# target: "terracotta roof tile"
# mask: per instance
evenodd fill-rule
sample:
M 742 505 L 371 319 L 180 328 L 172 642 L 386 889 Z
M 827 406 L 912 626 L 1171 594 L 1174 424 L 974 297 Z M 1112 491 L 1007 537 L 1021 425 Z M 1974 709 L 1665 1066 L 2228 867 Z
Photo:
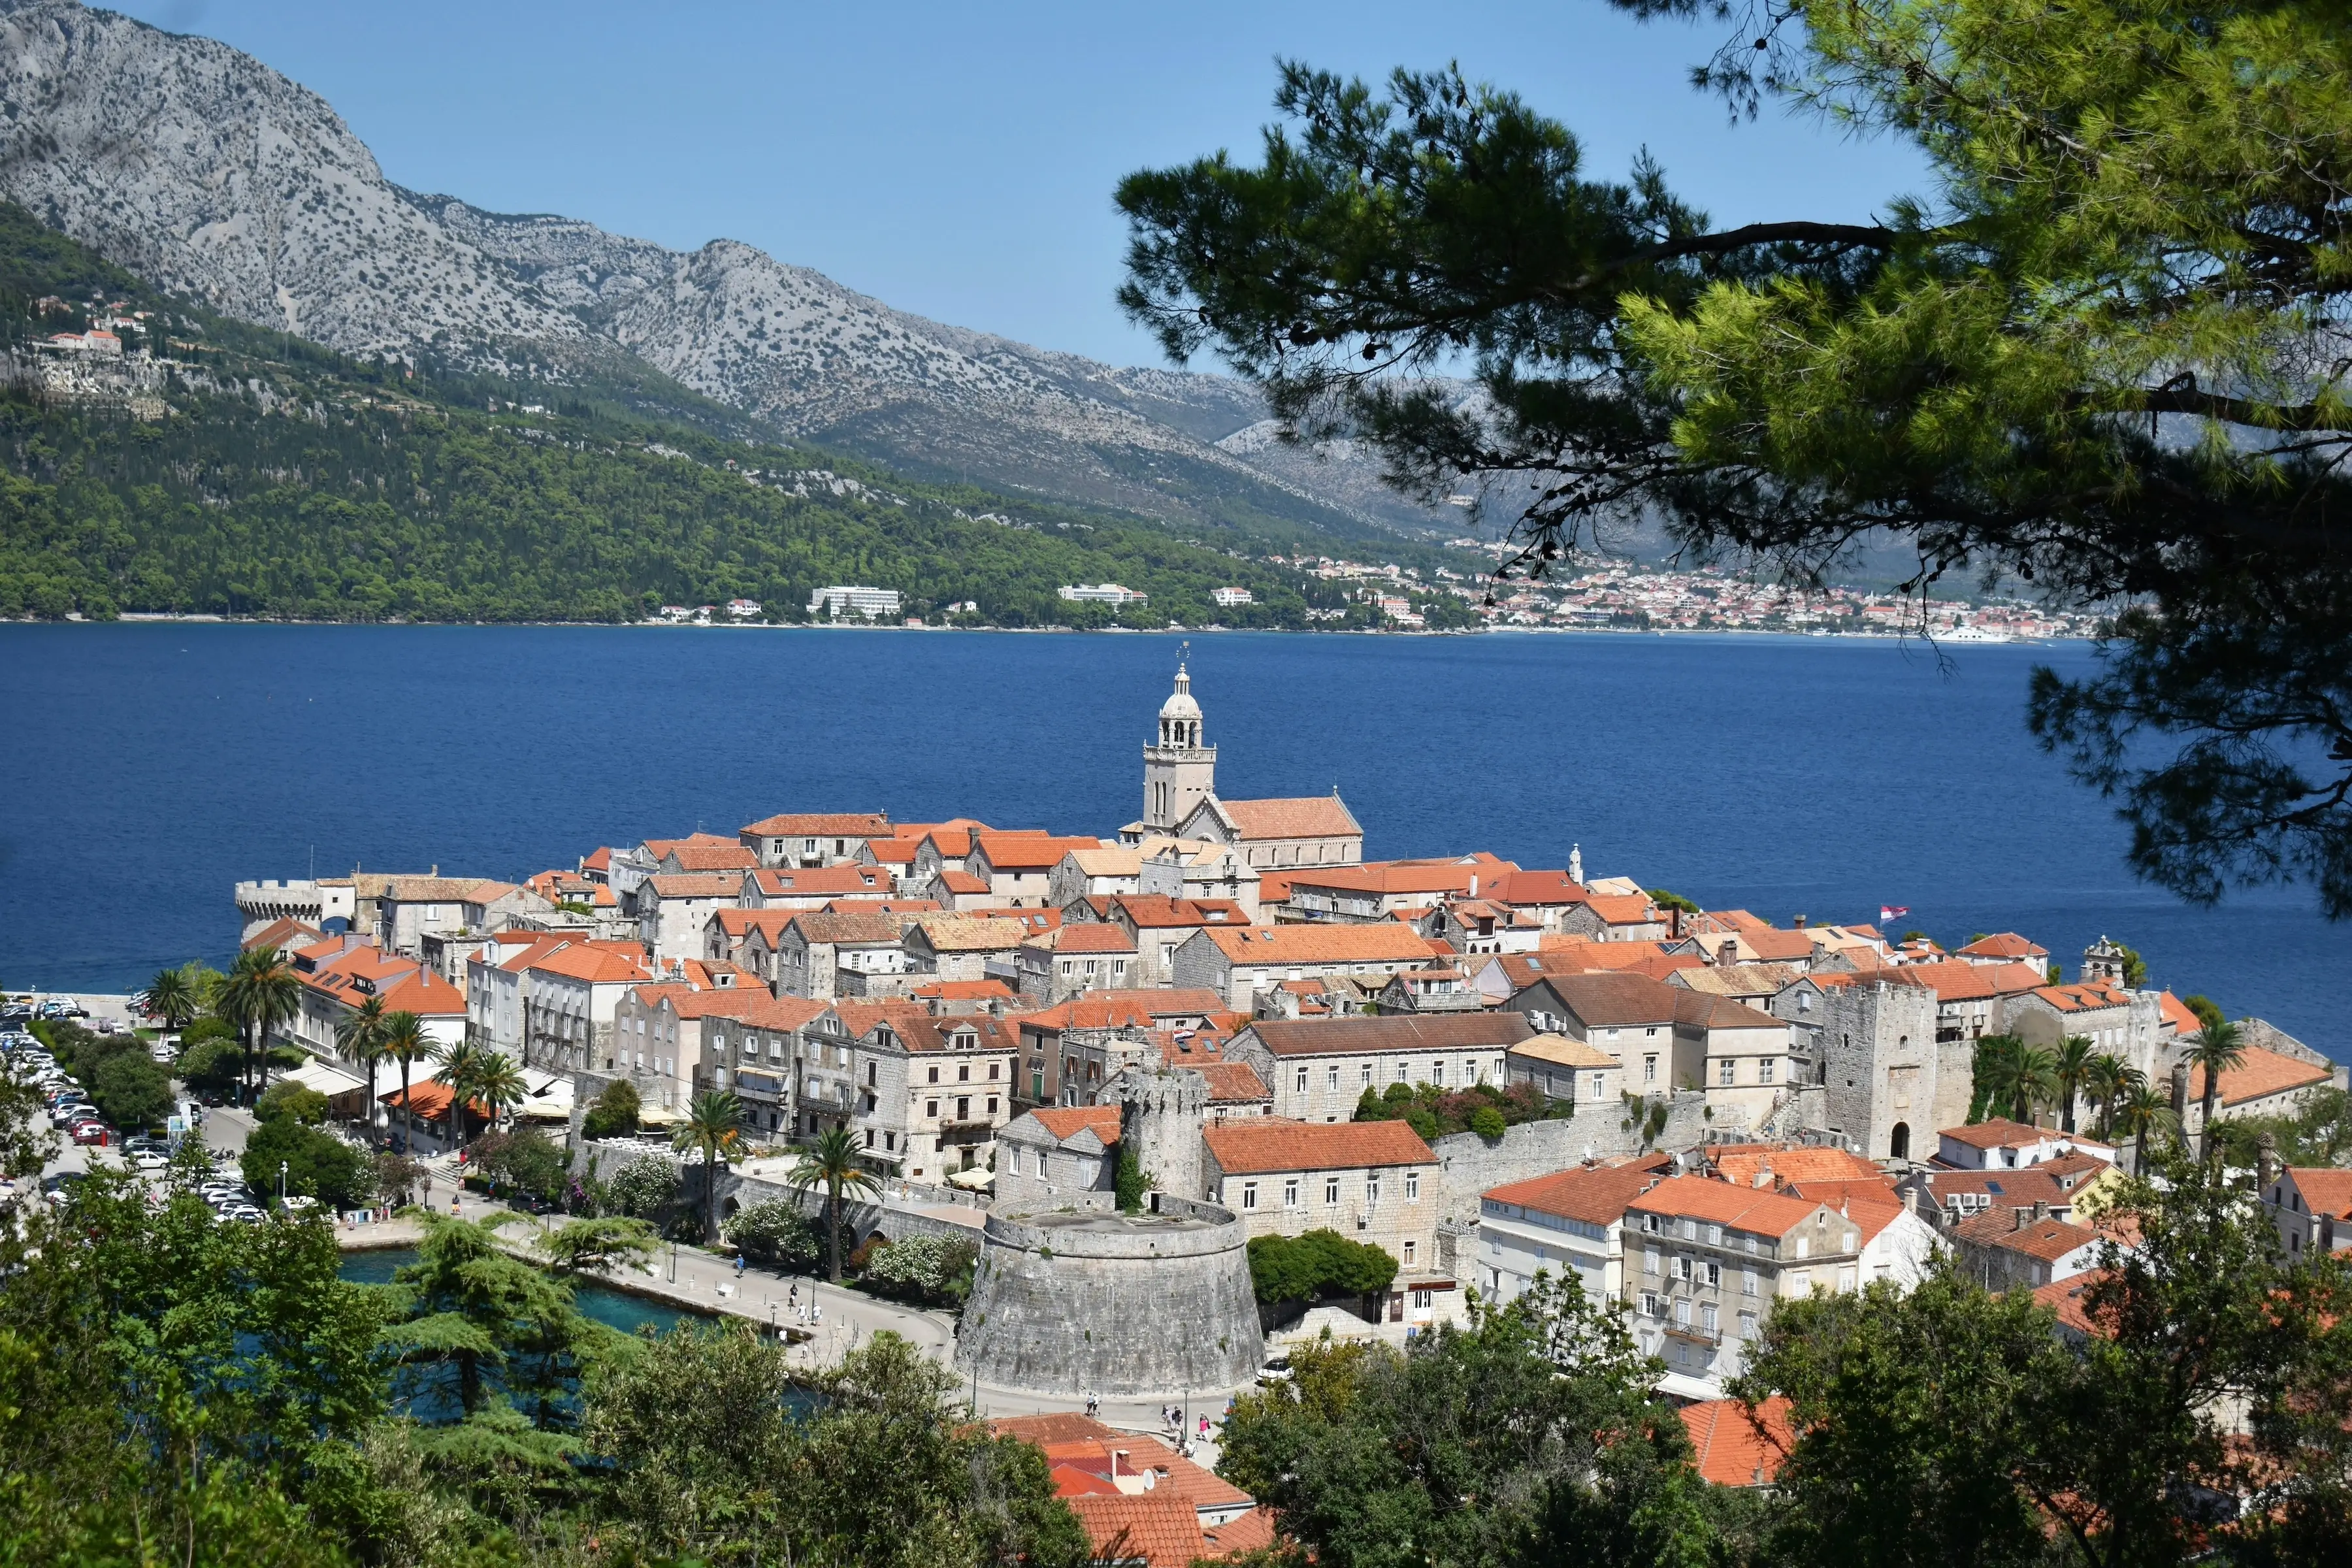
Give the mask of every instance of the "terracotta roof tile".
M 742 879 L 740 872 L 714 872 L 654 875 L 646 879 L 646 885 L 660 899 L 735 898 L 739 896 Z
M 1547 990 L 1585 1026 L 1665 1026 L 1675 1020 L 1679 1001 L 1697 994 L 1668 984 L 1649 976 L 1617 973 L 1589 973 L 1577 974 L 1544 976 L 1530 986 L 1529 991 Z
M 1207 1060 L 1191 1064 L 1208 1079 L 1211 1104 L 1244 1104 L 1270 1101 L 1270 1090 L 1253 1068 L 1244 1063 L 1219 1060 Z
M 1065 1500 L 1084 1528 L 1098 1561 L 1129 1563 L 1139 1562 L 1150 1568 L 1185 1568 L 1208 1554 L 1196 1509 L 1181 1498 L 1147 1493 L 1134 1496 L 1079 1495 Z
M 1980 938 L 1958 950 L 1961 955 L 2023 962 L 2040 960 L 2046 961 L 2049 955 L 2047 950 L 2016 932 L 2000 932 Z
M 675 848 L 665 858 L 677 860 L 683 873 L 751 869 L 758 865 L 757 856 L 750 849 L 740 845 L 730 844 L 722 846 L 687 846 Z
M 1220 800 L 1219 804 L 1244 840 L 1350 837 L 1360 837 L 1362 829 L 1337 795 L 1239 801 Z
M 2099 1240 L 2098 1234 L 2090 1228 L 2054 1219 L 2030 1221 L 2021 1228 L 2016 1218 L 2023 1210 L 1994 1207 L 1963 1221 L 1950 1231 L 1954 1239 L 2020 1253 L 2041 1261 L 2053 1263 L 2077 1249 Z
M 1623 1161 L 1579 1168 L 1487 1189 L 1483 1199 L 1601 1226 L 1613 1225 L 1622 1219 L 1627 1206 L 1644 1190 L 1659 1182 L 1672 1166 L 1672 1158 L 1661 1152 Z
M 1090 1129 L 1106 1146 L 1116 1143 L 1119 1131 L 1120 1114 L 1118 1105 L 1040 1108 L 1028 1112 L 1056 1139 L 1065 1141 Z
M 1727 1487 L 1753 1488 L 1771 1484 L 1794 1441 L 1789 1399 L 1777 1394 L 1753 1409 L 1741 1401 L 1729 1399 L 1702 1401 L 1682 1407 L 1679 1412 L 1691 1437 L 1695 1468 L 1709 1482 Z
M 899 942 L 905 926 L 898 917 L 882 913 L 830 913 L 819 911 L 796 911 L 789 923 L 805 942 L 856 945 L 887 945 Z
M 1663 1182 L 1629 1205 L 1643 1212 L 1711 1221 L 1767 1236 L 1782 1237 L 1811 1218 L 1820 1204 L 1695 1175 L 1682 1175 Z
M 1509 1047 L 1532 1037 L 1535 1032 L 1523 1015 L 1508 1012 L 1469 1012 L 1454 1014 L 1393 1015 L 1320 1020 L 1255 1020 L 1249 1027 L 1257 1039 L 1276 1057 L 1465 1048 L 1486 1049 Z
M 1738 1185 L 1752 1185 L 1759 1172 L 1769 1167 L 1775 1181 L 1792 1182 L 1824 1181 L 1864 1181 L 1891 1187 L 1884 1173 L 1873 1163 L 1838 1147 L 1782 1144 L 1706 1145 L 1700 1150 L 1711 1170 L 1727 1181 Z
M 2064 1136 L 2054 1130 L 2027 1125 L 2008 1118 L 1991 1117 L 1982 1121 L 1959 1127 L 1938 1130 L 1938 1136 L 1975 1149 L 2007 1148 L 2032 1144 L 2046 1140 Z
M 1349 925 L 1295 924 L 1233 930 L 1203 926 L 1206 936 L 1234 965 L 1273 966 L 1312 963 L 1419 963 L 1429 956 L 1428 942 L 1409 929 L 1391 921 Z
M 2326 1083 L 2333 1075 L 2328 1068 L 2259 1047 L 2245 1047 L 2239 1067 L 2225 1069 L 2220 1077 L 2219 1104 L 2224 1108 L 2295 1089 Z M 2205 1090 L 2206 1073 L 2202 1068 L 2191 1068 L 2189 1097 L 2191 1103 L 2201 1103 Z
M 741 835 L 779 837 L 871 837 L 891 836 L 895 831 L 885 813 L 815 813 L 776 815 L 748 825 L 739 830 Z
M 2343 1219 L 2352 1218 L 2352 1170 L 2328 1167 L 2293 1167 L 2284 1173 L 2294 1179 L 2295 1189 L 2311 1213 Z
M 1228 1175 L 1304 1170 L 1321 1170 L 1434 1163 L 1435 1154 L 1404 1121 L 1307 1123 L 1281 1118 L 1259 1117 L 1211 1124 L 1201 1134 L 1222 1171 Z
M 845 864 L 815 868 L 762 868 L 751 872 L 752 883 L 764 896 L 831 898 L 867 893 L 888 893 L 892 884 L 888 874 L 876 868 Z

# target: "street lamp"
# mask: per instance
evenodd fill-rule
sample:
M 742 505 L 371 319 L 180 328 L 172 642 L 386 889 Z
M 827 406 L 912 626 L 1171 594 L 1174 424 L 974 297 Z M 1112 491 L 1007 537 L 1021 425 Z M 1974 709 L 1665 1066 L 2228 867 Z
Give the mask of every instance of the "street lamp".
M 287 1180 L 289 1170 L 289 1162 L 281 1160 L 279 1167 L 278 1196 L 281 1209 L 285 1206 Z

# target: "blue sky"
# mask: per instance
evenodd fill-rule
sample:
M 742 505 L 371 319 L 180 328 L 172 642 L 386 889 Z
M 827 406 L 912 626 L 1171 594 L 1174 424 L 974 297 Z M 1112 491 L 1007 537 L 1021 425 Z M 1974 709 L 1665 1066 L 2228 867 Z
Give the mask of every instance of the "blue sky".
M 1580 132 L 1593 173 L 1619 174 L 1643 144 L 1663 161 L 1676 189 L 1726 223 L 1786 216 L 1856 219 L 1921 182 L 1910 150 L 1777 113 L 1741 126 L 1686 86 L 1685 70 L 1717 41 L 1712 28 L 1635 25 L 1594 0 L 1543 4 L 1196 3 L 1178 7 L 1110 4 L 614 5 L 596 0 L 405 0 L 395 5 L 305 0 L 118 0 L 117 8 L 160 26 L 224 39 L 326 97 L 399 183 L 503 211 L 556 211 L 682 248 L 721 236 L 746 241 L 904 310 L 1121 363 L 1159 363 L 1157 350 L 1112 304 L 1125 235 L 1110 199 L 1121 174 L 1224 148 L 1249 154 L 1268 115 L 1277 56 L 1366 76 L 1459 60 L 1467 75 L 1515 89 Z

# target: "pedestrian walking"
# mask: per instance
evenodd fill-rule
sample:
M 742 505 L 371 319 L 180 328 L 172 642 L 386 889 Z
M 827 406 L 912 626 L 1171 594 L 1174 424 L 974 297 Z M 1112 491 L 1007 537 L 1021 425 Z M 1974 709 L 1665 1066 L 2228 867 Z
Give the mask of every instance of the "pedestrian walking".
M 741 1279 L 745 1270 L 745 1257 L 739 1252 L 734 1262 L 735 1272 L 739 1282 Z

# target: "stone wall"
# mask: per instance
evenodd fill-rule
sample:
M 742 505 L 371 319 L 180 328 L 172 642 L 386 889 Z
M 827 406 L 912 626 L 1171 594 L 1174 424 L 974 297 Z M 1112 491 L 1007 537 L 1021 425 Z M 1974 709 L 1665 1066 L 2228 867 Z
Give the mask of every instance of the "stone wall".
M 1249 1383 L 1261 1361 L 1263 1344 L 1241 1225 L 1221 1207 L 1162 1194 L 1154 1202 L 1158 1212 L 1129 1216 L 1065 1211 L 990 1217 L 957 1348 L 958 1369 L 989 1385 L 1065 1395 L 1147 1396 L 1236 1389 Z
M 971 1205 L 968 1195 L 948 1189 L 893 1181 L 877 1194 L 845 1198 L 843 1208 L 845 1250 L 878 1232 L 892 1241 L 916 1235 L 938 1235 L 976 1241 L 983 1211 Z M 798 1190 L 783 1180 L 726 1169 L 719 1175 L 719 1200 L 722 1217 L 750 1205 L 776 1199 L 790 1203 L 821 1224 L 826 1202 L 822 1189 Z M 684 1170 L 683 1161 L 661 1149 L 628 1142 L 576 1142 L 572 1169 L 584 1172 L 590 1156 L 600 1159 L 599 1174 L 607 1179 L 630 1161 L 649 1153 Z M 701 1196 L 695 1176 L 688 1174 L 689 1199 Z M 949 1217 L 924 1210 L 960 1209 L 960 1217 Z
M 1524 1122 L 1508 1128 L 1502 1139 L 1492 1143 L 1470 1131 L 1439 1138 L 1433 1146 L 1443 1173 L 1439 1222 L 1476 1223 L 1480 1194 L 1494 1186 L 1560 1172 L 1589 1159 L 1601 1159 L 1654 1150 L 1675 1152 L 1705 1142 L 1709 1133 L 1746 1130 L 1744 1118 L 1719 1110 L 1709 1119 L 1703 1089 L 1675 1091 L 1668 1101 L 1666 1122 L 1654 1139 L 1645 1138 L 1649 1100 L 1581 1106 L 1568 1119 Z

